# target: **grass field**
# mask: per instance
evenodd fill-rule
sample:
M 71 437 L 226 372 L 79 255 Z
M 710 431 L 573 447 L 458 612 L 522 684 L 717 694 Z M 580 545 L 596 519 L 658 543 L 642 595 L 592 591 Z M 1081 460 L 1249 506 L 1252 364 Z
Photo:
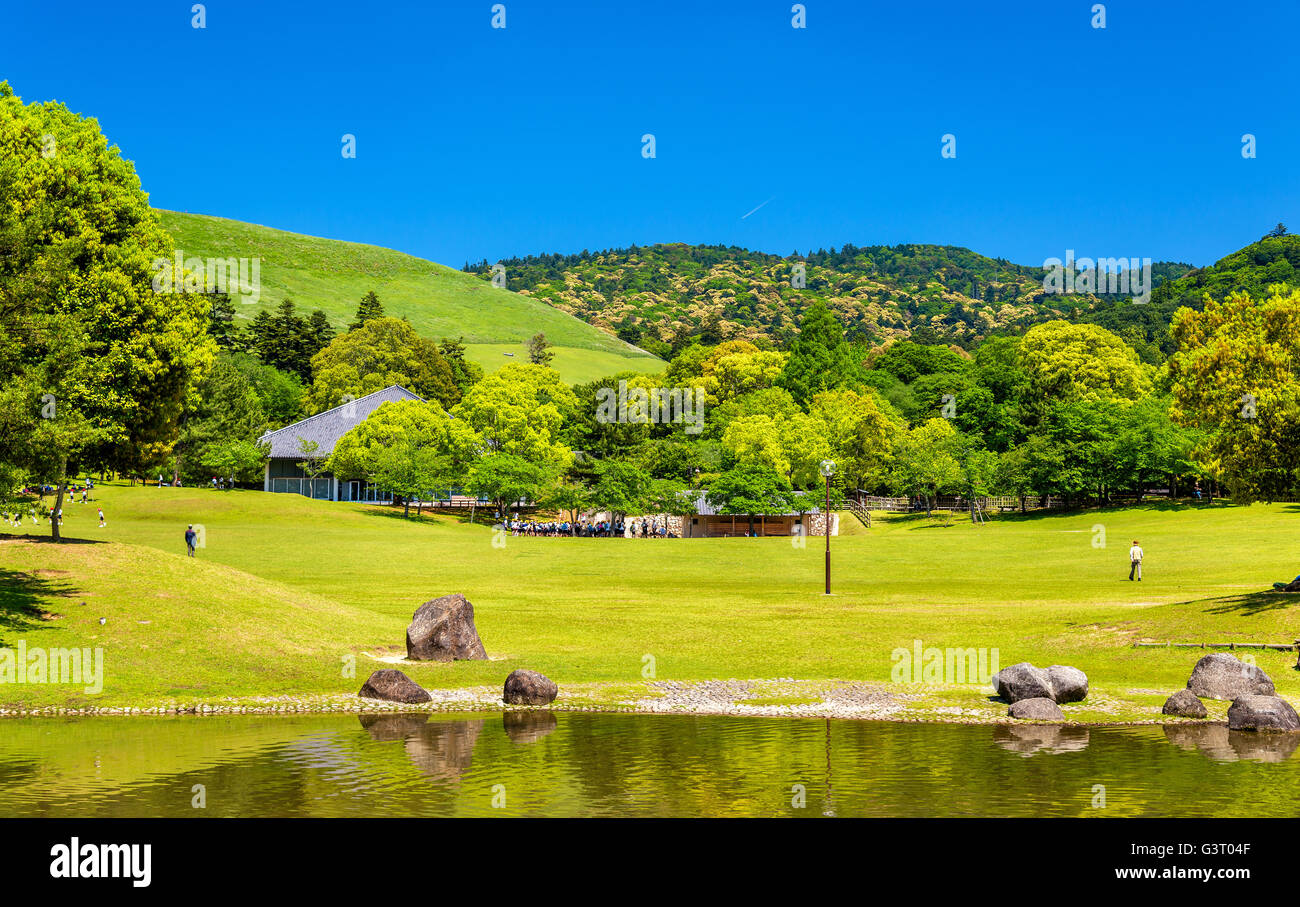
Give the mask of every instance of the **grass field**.
M 997 647 L 1002 663 L 1073 664 L 1089 674 L 1093 694 L 1073 715 L 1084 720 L 1150 717 L 1168 692 L 1182 686 L 1201 651 L 1133 648 L 1134 641 L 1292 642 L 1300 598 L 1260 591 L 1300 571 L 1295 542 L 1300 506 L 1169 506 L 1000 519 L 981 529 L 962 521 L 905 517 L 877 521 L 876 528 L 832 539 L 835 595 L 822 596 L 822 547 L 816 538 L 801 550 L 785 539 L 640 540 L 509 538 L 504 548 L 493 547 L 491 529 L 446 516 L 407 521 L 384 508 L 314 501 L 290 495 L 109 485 L 97 491 L 110 523 L 100 531 L 91 506 L 67 505 L 63 546 L 0 534 L 0 645 L 104 647 L 106 688 L 93 704 L 196 702 L 236 696 L 354 692 L 383 653 L 404 653 L 404 629 L 420 602 L 457 591 L 474 602 L 479 631 L 494 661 L 402 666 L 427 687 L 497 686 L 517 666 L 542 670 L 561 684 L 602 682 L 612 689 L 642 684 L 643 656 L 654 655 L 659 679 L 791 678 L 888 681 L 897 647 Z M 65 687 L 31 685 L 0 690 L 0 705 L 78 704 L 88 699 Z M 1294 653 L 1260 652 L 1255 656 L 1284 695 L 1300 695 Z M 932 690 L 933 707 L 986 701 L 987 688 L 967 687 Z M 1147 553 L 1145 582 L 1127 582 L 1127 547 L 1138 537 Z M 184 556 L 183 530 L 190 522 L 204 526 L 205 545 L 193 561 Z M 347 654 L 357 656 L 357 679 L 343 678 L 339 664 Z M 1104 526 L 1106 547 L 1093 545 Z
M 222 218 L 159 210 L 162 222 L 186 257 L 260 258 L 261 293 L 256 304 L 237 305 L 237 318 L 252 318 L 259 310 L 272 308 L 291 297 L 304 314 L 318 308 L 326 312 L 337 331 L 347 328 L 364 293 L 375 290 L 387 314 L 407 318 L 420 333 L 431 338 L 464 337 L 470 357 L 491 370 L 523 356 L 527 339 L 541 331 L 555 347 L 554 367 L 572 384 L 627 370 L 658 372 L 662 361 L 540 301 L 495 287 L 479 278 L 436 263 L 380 247 L 307 236 Z M 517 351 L 516 359 L 503 356 L 503 351 Z

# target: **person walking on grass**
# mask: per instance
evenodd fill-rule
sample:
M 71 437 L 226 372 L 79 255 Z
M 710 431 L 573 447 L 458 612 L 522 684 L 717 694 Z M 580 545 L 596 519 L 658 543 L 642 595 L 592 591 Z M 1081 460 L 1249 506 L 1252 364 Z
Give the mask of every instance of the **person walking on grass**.
M 187 527 L 185 534 L 185 539 L 187 547 L 188 557 L 195 557 L 197 534 L 192 524 Z
M 101 506 L 98 510 L 99 528 L 105 528 L 106 524 L 104 513 Z
M 1133 581 L 1136 573 L 1137 582 L 1142 580 L 1142 569 L 1143 551 L 1137 540 L 1133 540 L 1132 546 L 1129 553 L 1130 559 L 1130 571 L 1129 580 Z

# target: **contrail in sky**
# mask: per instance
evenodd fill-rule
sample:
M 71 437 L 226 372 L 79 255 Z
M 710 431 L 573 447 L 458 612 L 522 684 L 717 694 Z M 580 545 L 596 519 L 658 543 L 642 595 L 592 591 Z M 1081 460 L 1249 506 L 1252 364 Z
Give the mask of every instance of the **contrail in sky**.
M 762 203 L 747 213 L 748 214 L 743 215 L 741 219 L 746 219 L 751 215 L 759 210 L 775 198 L 776 197 L 772 197 Z

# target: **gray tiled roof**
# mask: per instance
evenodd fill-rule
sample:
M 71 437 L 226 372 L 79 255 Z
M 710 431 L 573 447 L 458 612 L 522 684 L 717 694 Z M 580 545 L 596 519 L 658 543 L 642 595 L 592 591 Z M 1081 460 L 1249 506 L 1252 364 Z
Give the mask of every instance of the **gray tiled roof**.
M 694 510 L 698 516 L 711 516 L 720 515 L 715 507 L 710 504 L 707 499 L 707 491 L 687 492 L 695 495 Z M 817 514 L 820 510 L 815 504 L 802 513 Z M 788 516 L 799 515 L 799 511 L 792 511 L 779 515 Z M 807 497 L 804 492 L 796 491 L 795 496 L 802 498 Z
M 383 403 L 413 400 L 424 402 L 422 398 L 400 386 L 394 385 L 263 435 L 261 441 L 270 445 L 270 458 L 302 458 L 299 439 L 317 442 L 316 456 L 326 456 L 330 454 L 341 437 L 363 421 Z

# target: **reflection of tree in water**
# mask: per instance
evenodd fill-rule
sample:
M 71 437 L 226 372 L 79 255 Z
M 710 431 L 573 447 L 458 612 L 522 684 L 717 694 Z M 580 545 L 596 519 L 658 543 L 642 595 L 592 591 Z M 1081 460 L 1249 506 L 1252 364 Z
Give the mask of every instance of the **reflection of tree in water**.
M 533 743 L 555 731 L 559 723 L 554 713 L 550 711 L 530 711 L 509 711 L 503 712 L 502 718 L 505 731 L 511 741 L 518 744 L 526 744 Z
M 1213 760 L 1226 762 L 1244 761 L 1277 763 L 1289 759 L 1300 745 L 1300 735 L 1288 733 L 1267 733 L 1229 730 L 1225 724 L 1190 724 L 1166 725 L 1162 728 L 1168 740 L 1181 748 L 1198 751 Z
M 995 725 L 993 731 L 993 742 L 1004 749 L 1027 756 L 1039 754 L 1055 754 L 1085 750 L 1090 742 L 1089 730 L 1085 727 L 1050 725 Z

